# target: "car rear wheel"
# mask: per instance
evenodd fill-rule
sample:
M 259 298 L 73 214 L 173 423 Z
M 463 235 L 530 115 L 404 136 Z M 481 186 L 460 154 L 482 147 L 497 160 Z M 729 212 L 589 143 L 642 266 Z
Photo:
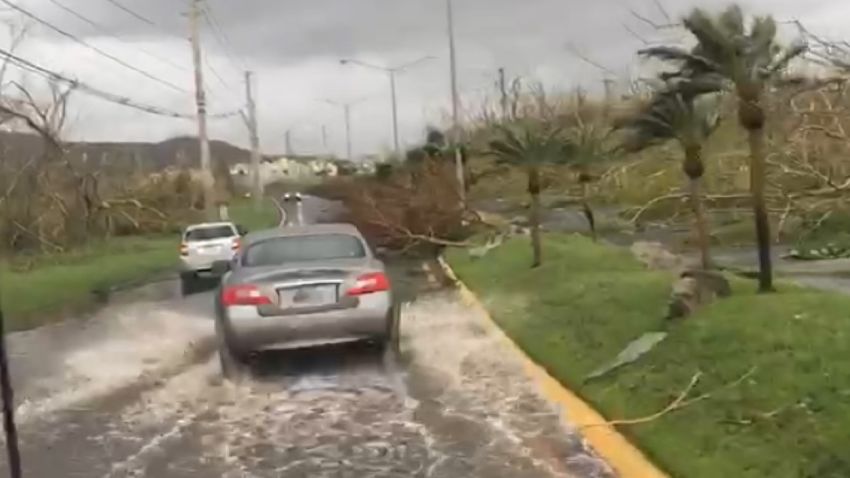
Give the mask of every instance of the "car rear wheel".
M 181 293 L 184 297 L 193 294 L 197 291 L 198 287 L 197 285 L 198 279 L 194 273 L 185 273 L 180 275 L 181 287 Z
M 400 352 L 400 314 L 397 308 L 394 307 L 387 320 L 387 331 L 382 345 L 382 349 L 385 355 L 397 356 Z
M 230 347 L 225 344 L 219 344 L 219 356 L 222 374 L 225 378 L 233 382 L 239 382 L 244 376 L 247 369 L 247 365 L 244 359 L 233 351 Z

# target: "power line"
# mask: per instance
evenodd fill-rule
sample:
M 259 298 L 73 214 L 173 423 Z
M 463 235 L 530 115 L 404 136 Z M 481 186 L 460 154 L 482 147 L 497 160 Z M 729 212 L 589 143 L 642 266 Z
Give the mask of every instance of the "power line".
M 114 34 L 108 29 L 102 25 L 80 14 L 74 10 L 63 4 L 58 0 L 47 0 L 69 14 L 95 28 L 102 33 L 126 45 L 130 44 Z M 150 57 L 162 62 L 182 71 L 187 72 L 191 70 L 189 68 L 140 48 L 136 47 L 136 49 Z M 213 67 L 212 64 L 207 61 L 208 66 L 212 74 L 224 88 L 228 89 L 231 87 Z M 214 96 L 218 97 L 215 92 L 211 92 Z
M 97 29 L 101 33 L 106 35 L 124 44 L 130 44 L 127 42 L 118 37 L 108 29 L 102 25 L 82 15 L 71 8 L 63 4 L 58 0 L 48 0 L 54 5 L 78 19 Z M 189 68 L 172 61 L 153 54 L 143 49 L 136 47 L 137 50 L 159 61 L 167 64 L 177 69 L 184 71 L 189 71 Z
M 133 17 L 144 23 L 154 27 L 170 36 L 173 36 L 173 34 L 154 21 L 132 10 L 115 0 L 105 0 L 109 3 Z M 222 75 L 215 69 L 205 54 L 206 64 L 211 73 L 216 79 L 225 89 L 229 89 L 231 85 L 223 79 Z M 180 69 L 184 71 L 189 71 L 188 68 L 180 66 Z M 214 96 L 219 97 L 213 90 L 211 92 Z M 53 3 L 57 3 L 57 0 L 49 0 Z M 74 11 L 74 15 L 80 17 Z M 90 24 L 93 23 L 87 20 Z
M 233 44 L 229 37 L 217 20 L 212 8 L 212 6 L 207 3 L 203 11 L 204 17 L 207 23 L 211 28 L 217 41 L 222 48 L 234 68 L 238 70 L 240 65 L 242 70 L 249 70 L 244 60 L 240 58 L 237 62 L 232 52 L 233 48 Z
M 74 80 L 24 59 L 0 47 L 0 55 L 10 62 L 23 69 L 33 72 L 51 80 L 67 84 L 85 93 L 103 100 L 138 110 L 151 114 L 173 118 L 194 119 L 194 115 L 184 114 L 163 108 L 138 102 L 128 97 L 107 92 L 91 86 L 78 80 Z M 210 115 L 211 118 L 226 118 L 238 115 L 238 111 L 219 114 Z
M 221 75 L 217 71 L 213 66 L 211 60 L 210 62 L 209 57 L 205 52 L 203 55 L 205 60 L 205 64 L 212 74 L 222 86 L 229 89 L 231 85 L 225 81 Z
M 150 79 L 177 91 L 186 93 L 187 91 L 172 83 L 157 77 L 126 62 L 78 38 L 74 35 L 63 30 L 33 14 L 8 0 L 0 0 L 3 3 L 31 19 L 72 40 L 77 43 L 82 45 L 113 61 Z
M 90 19 L 78 13 L 72 9 L 60 3 L 59 0 L 48 0 L 53 4 L 70 14 L 96 28 L 103 33 L 111 37 L 124 44 L 130 44 L 113 34 L 106 28 Z M 137 48 L 140 52 L 180 70 L 188 72 L 189 68 L 167 59 L 153 54 L 140 48 Z M 212 74 L 222 86 L 229 89 L 231 85 L 223 79 L 222 75 L 219 74 L 207 58 L 207 64 Z M 137 18 L 140 18 L 147 23 L 153 24 L 153 22 L 141 16 L 134 14 Z M 110 2 L 123 9 L 127 12 L 126 8 L 114 2 Z M 214 91 L 213 95 L 217 96 Z
M 128 8 L 115 0 L 105 0 L 109 3 L 128 14 L 141 21 L 149 25 L 159 28 L 161 28 L 158 24 Z

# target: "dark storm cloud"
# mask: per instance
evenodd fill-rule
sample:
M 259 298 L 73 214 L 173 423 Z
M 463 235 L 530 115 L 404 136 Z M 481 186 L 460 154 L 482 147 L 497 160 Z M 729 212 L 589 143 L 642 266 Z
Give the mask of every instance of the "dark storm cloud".
M 445 2 L 440 0 L 206 0 L 215 16 L 232 41 L 236 54 L 258 61 L 294 61 L 317 56 L 336 56 L 367 52 L 439 51 L 445 49 Z M 592 33 L 597 36 L 615 33 L 619 23 L 605 22 L 606 15 L 615 18 L 624 12 L 621 0 L 602 0 L 578 7 L 582 2 L 562 0 L 455 0 L 459 44 L 487 46 L 495 52 L 531 47 L 537 50 L 556 50 L 567 39 L 577 39 Z M 188 1 L 150 0 L 143 2 L 116 0 L 160 26 L 152 27 L 127 14 L 105 0 L 57 0 L 106 25 L 122 37 L 150 38 L 169 34 L 186 37 Z M 74 24 L 74 20 L 51 4 L 50 0 L 31 0 L 21 5 L 33 5 L 33 10 L 67 25 Z M 88 26 L 77 23 L 76 32 L 95 37 L 101 35 Z
M 340 68 L 338 59 L 350 56 L 391 65 L 432 54 L 439 58 L 405 74 L 399 79 L 401 128 L 404 137 L 414 141 L 426 123 L 438 120 L 449 99 L 445 0 L 205 0 L 232 44 L 233 54 L 257 72 L 264 101 L 259 105 L 263 128 L 269 132 L 264 142 L 277 146 L 281 131 L 316 114 L 318 97 L 352 98 L 375 92 L 386 95 L 386 77 L 356 68 Z M 567 50 L 572 44 L 581 54 L 627 78 L 634 73 L 635 51 L 643 45 L 623 25 L 647 38 L 685 38 L 661 34 L 629 13 L 633 10 L 660 22 L 666 21 L 655 0 L 454 0 L 461 92 L 468 105 L 471 93 L 492 87 L 496 68 L 505 67 L 510 74 L 541 80 L 551 88 L 565 90 L 577 85 L 598 87 L 604 72 Z M 191 86 L 190 73 L 177 71 L 148 56 L 138 54 L 138 45 L 188 67 L 187 22 L 188 0 L 115 0 L 155 23 L 153 27 L 114 6 L 109 0 L 15 0 L 18 4 L 80 36 L 167 79 Z M 142 87 L 163 90 L 158 85 L 125 71 L 101 57 L 97 65 L 83 62 L 84 47 L 74 47 L 68 40 L 39 27 L 31 33 L 38 40 L 33 48 L 34 59 L 116 92 L 138 96 Z M 842 22 L 850 13 L 848 0 L 741 0 L 749 13 L 773 13 L 780 19 L 801 19 L 817 31 L 843 35 Z M 363 122 L 355 125 L 365 150 L 387 143 L 389 110 L 381 97 L 358 108 Z M 229 64 L 209 25 L 203 24 L 204 50 L 231 85 L 241 82 L 242 67 Z M 168 123 L 159 118 L 141 117 L 124 121 L 121 135 L 159 135 L 178 127 L 190 132 L 191 124 Z M 90 119 L 79 126 L 80 135 L 108 134 L 115 118 L 100 102 L 84 105 Z M 727 4 L 718 0 L 660 0 L 674 20 L 698 3 L 713 9 Z M 241 86 L 224 88 L 211 78 L 207 87 L 227 102 L 220 110 L 242 102 Z M 64 4 L 135 46 L 115 42 L 55 5 Z M 174 102 L 191 112 L 191 96 L 173 99 L 152 93 L 145 97 L 159 104 Z M 239 123 L 220 129 L 230 139 L 244 136 Z M 321 110 L 317 115 L 326 117 L 337 112 Z M 425 109 L 433 113 L 423 118 Z
M 205 0 L 208 6 L 232 42 L 234 53 L 252 63 L 288 63 L 316 57 L 352 56 L 361 53 L 376 53 L 389 58 L 415 51 L 426 53 L 445 51 L 445 0 Z M 653 0 L 455 0 L 458 41 L 460 50 L 485 51 L 496 61 L 510 63 L 520 59 L 533 61 L 563 54 L 565 43 L 573 43 L 590 53 L 600 50 L 612 56 L 599 61 L 624 62 L 636 46 L 636 40 L 627 33 L 622 24 L 627 23 L 638 30 L 646 27 L 629 14 L 630 8 L 663 22 L 663 16 Z M 139 21 L 106 0 L 56 0 L 106 25 L 122 37 L 135 36 L 148 39 L 169 33 L 175 36 L 186 37 L 188 0 L 114 0 L 156 23 L 156 28 Z M 839 5 L 840 0 L 807 1 L 804 8 L 793 0 L 750 0 L 743 3 L 762 9 L 768 7 L 779 15 L 788 14 L 799 16 L 825 6 Z M 17 0 L 23 5 L 33 5 L 36 10 L 69 26 L 75 22 L 48 0 Z M 677 16 L 697 2 L 693 0 L 667 0 L 662 2 L 671 15 Z M 91 28 L 77 22 L 77 33 L 99 35 Z M 464 58 L 464 62 L 475 63 L 477 58 Z

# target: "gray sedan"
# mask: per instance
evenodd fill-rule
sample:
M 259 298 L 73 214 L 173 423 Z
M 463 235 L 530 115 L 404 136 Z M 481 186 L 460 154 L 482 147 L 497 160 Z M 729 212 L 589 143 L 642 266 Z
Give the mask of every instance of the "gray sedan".
M 224 274 L 216 300 L 216 326 L 222 370 L 226 377 L 238 375 L 249 356 L 256 352 L 365 340 L 379 341 L 386 350 L 395 350 L 398 344 L 398 308 L 394 303 L 390 282 L 382 262 L 376 258 L 359 231 L 353 226 L 345 224 L 322 224 L 281 228 L 249 234 L 243 238 L 240 253 L 230 263 L 218 263 L 216 267 L 230 269 Z

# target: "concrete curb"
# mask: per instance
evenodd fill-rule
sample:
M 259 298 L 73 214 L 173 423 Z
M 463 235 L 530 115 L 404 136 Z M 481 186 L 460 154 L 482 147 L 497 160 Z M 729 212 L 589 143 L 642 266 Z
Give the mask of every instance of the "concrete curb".
M 649 459 L 612 426 L 603 424 L 607 421 L 602 415 L 555 379 L 541 366 L 528 357 L 523 350 L 504 333 L 477 297 L 457 276 L 443 257 L 439 257 L 438 262 L 446 275 L 457 284 L 461 298 L 466 304 L 480 310 L 487 319 L 494 332 L 513 349 L 522 360 L 526 375 L 538 385 L 543 396 L 551 402 L 558 405 L 563 412 L 562 419 L 567 425 L 576 428 L 593 448 L 615 471 L 622 478 L 670 478 L 667 474 L 658 469 Z

